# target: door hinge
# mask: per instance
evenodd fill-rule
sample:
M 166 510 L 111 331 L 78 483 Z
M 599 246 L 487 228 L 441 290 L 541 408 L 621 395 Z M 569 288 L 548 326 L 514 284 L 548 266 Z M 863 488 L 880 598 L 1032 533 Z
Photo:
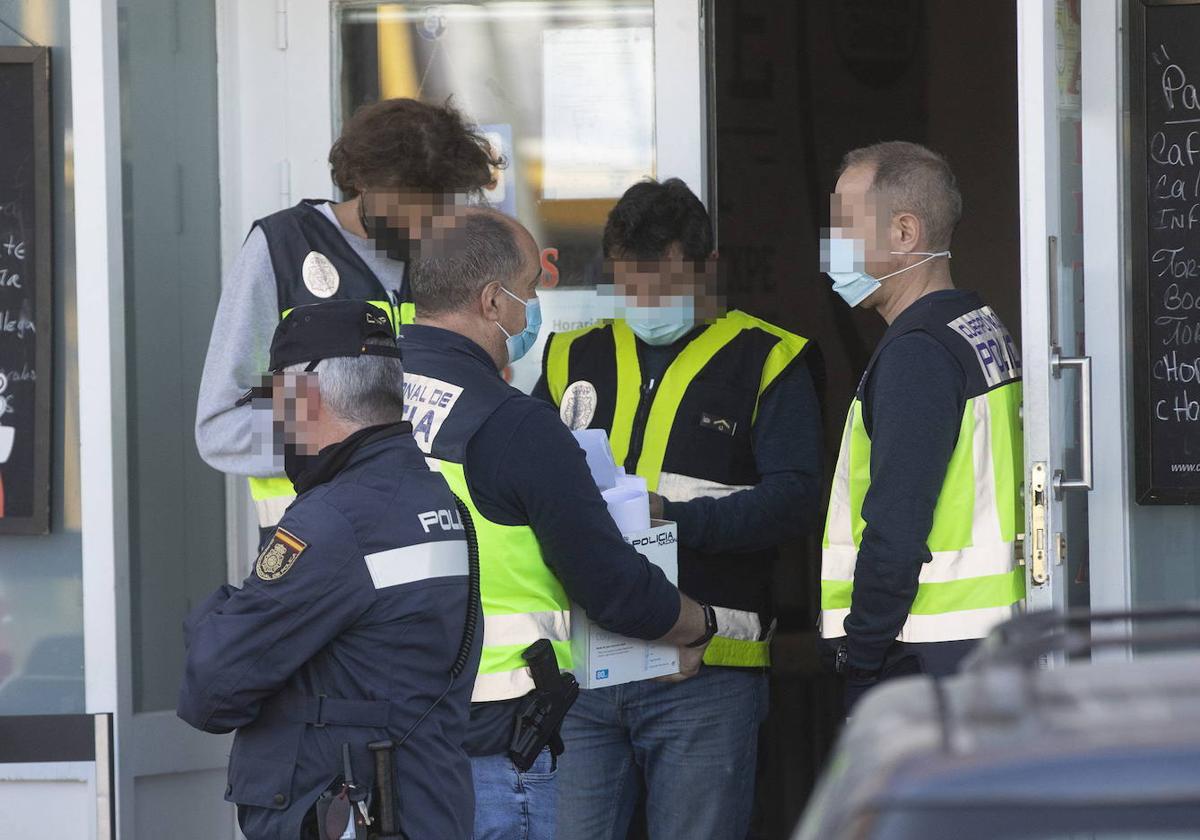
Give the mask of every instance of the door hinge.
M 276 24 L 276 47 L 280 50 L 287 50 L 288 46 L 288 15 L 287 0 L 276 0 L 276 10 L 275 14 Z
M 1029 484 L 1030 528 L 1028 552 L 1031 582 L 1036 585 L 1045 584 L 1048 579 L 1046 525 L 1046 465 L 1043 461 L 1032 464 Z

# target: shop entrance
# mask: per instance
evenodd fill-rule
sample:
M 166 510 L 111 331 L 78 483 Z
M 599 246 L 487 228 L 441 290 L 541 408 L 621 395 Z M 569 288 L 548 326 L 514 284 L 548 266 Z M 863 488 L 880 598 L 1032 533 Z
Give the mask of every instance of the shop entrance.
M 270 15 L 239 10 L 237 56 L 256 82 L 242 88 L 229 112 L 258 142 L 233 141 L 242 177 L 226 186 L 225 247 L 235 251 L 251 219 L 306 196 L 330 194 L 325 154 L 343 119 L 359 104 L 389 95 L 453 101 L 491 133 L 511 163 L 493 200 L 516 213 L 552 253 L 557 286 L 541 293 L 547 332 L 573 328 L 593 318 L 590 274 L 606 211 L 627 184 L 646 174 L 682 177 L 705 199 L 717 225 L 720 253 L 728 270 L 730 303 L 816 340 L 820 345 L 829 470 L 849 397 L 883 327 L 874 314 L 848 311 L 819 272 L 818 240 L 840 156 L 850 148 L 893 137 L 923 142 L 947 154 L 959 174 L 968 210 L 954 242 L 954 272 L 960 283 L 978 289 L 1014 331 L 1020 331 L 1020 225 L 1018 195 L 1017 24 L 1015 3 L 962 4 L 947 0 L 780 2 L 776 0 L 533 0 L 521 3 L 447 3 L 307 0 L 291 5 L 285 40 Z M 755 837 L 785 837 L 794 824 L 832 740 L 840 701 L 834 685 L 817 667 L 814 644 L 820 547 L 816 540 L 788 547 L 774 574 L 779 618 L 771 717 L 762 735 Z M 528 388 L 537 374 L 517 365 L 513 383 Z M 588 180 L 624 172 L 620 184 Z
M 948 0 L 779 3 L 768 0 L 717 0 L 711 19 L 714 63 L 710 95 L 716 154 L 715 209 L 720 253 L 727 272 L 730 304 L 816 340 L 820 350 L 827 475 L 835 464 L 845 411 L 884 325 L 875 313 L 848 309 L 819 269 L 819 229 L 829 224 L 828 201 L 841 157 L 848 149 L 898 138 L 923 143 L 945 154 L 956 172 L 964 198 L 964 215 L 953 241 L 952 273 L 958 285 L 977 290 L 1019 338 L 1021 326 L 1021 224 L 1019 198 L 1017 9 L 1014 3 L 959 3 Z M 815 657 L 815 626 L 819 596 L 820 534 L 803 545 L 788 546 L 774 574 L 779 627 L 774 653 L 771 715 L 762 733 L 755 838 L 785 838 L 798 817 L 833 738 L 841 701 L 833 681 L 820 670 Z
M 623 188 L 644 175 L 683 177 L 707 203 L 716 222 L 731 304 L 819 342 L 828 473 L 847 404 L 884 325 L 874 314 L 848 310 L 819 271 L 818 242 L 839 160 L 846 150 L 889 138 L 919 141 L 946 154 L 959 177 L 966 210 L 953 244 L 953 273 L 959 285 L 978 290 L 1022 341 L 1027 369 L 1026 432 L 1051 472 L 1081 476 L 1080 399 L 1074 372 L 1051 380 L 1051 344 L 1066 358 L 1083 352 L 1082 154 L 1079 2 L 959 4 L 953 0 L 828 0 L 798 4 L 769 0 L 476 0 L 435 4 L 365 0 L 293 0 L 285 14 L 232 6 L 221 47 L 232 68 L 222 114 L 224 146 L 222 233 L 226 254 L 234 254 L 251 220 L 307 196 L 331 195 L 326 158 L 329 143 L 355 105 L 386 96 L 411 96 L 441 102 L 448 96 L 487 132 L 511 162 L 492 199 L 528 225 L 546 251 L 545 332 L 572 329 L 594 319 L 595 257 L 605 214 Z M 774 576 L 779 629 L 774 649 L 773 710 L 762 736 L 754 838 L 785 838 L 801 811 L 833 737 L 841 700 L 816 663 L 815 631 L 820 549 L 815 534 L 807 544 L 788 546 Z M 1051 583 L 1030 591 L 1035 607 L 1086 602 L 1088 524 L 1083 495 L 1049 501 L 1045 540 L 1072 530 Z M 532 385 L 540 347 L 510 372 L 518 388 Z M 1116 17 L 1113 13 L 1093 55 L 1115 55 Z M 250 546 L 252 529 L 235 525 L 230 542 Z M 1115 10 L 1113 3 L 1099 1 L 1088 9 Z

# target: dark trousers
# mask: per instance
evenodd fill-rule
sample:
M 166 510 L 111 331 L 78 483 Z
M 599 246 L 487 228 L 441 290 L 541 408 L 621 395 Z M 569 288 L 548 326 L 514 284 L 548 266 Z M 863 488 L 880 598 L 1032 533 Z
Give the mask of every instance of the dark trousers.
M 941 677 L 949 676 L 957 672 L 964 658 L 978 645 L 981 640 L 974 639 L 939 642 L 919 643 L 894 642 L 887 653 L 881 678 L 918 673 Z M 820 640 L 820 652 L 822 660 L 831 673 L 834 669 L 834 661 L 838 647 L 845 643 L 845 637 Z
M 893 647 L 897 649 L 896 655 L 900 656 L 915 655 L 920 664 L 922 673 L 940 677 L 949 676 L 957 672 L 964 658 L 978 645 L 980 640 L 971 639 L 941 642 L 919 643 L 907 643 L 897 642 Z M 889 650 L 889 660 L 894 654 Z

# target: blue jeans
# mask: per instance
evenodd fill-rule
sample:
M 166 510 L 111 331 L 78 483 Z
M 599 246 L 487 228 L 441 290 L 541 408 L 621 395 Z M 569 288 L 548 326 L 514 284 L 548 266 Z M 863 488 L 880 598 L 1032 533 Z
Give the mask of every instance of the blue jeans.
M 555 840 L 557 762 L 545 748 L 527 772 L 519 772 L 508 757 L 502 754 L 471 758 L 476 805 L 473 840 Z
M 745 840 L 753 806 L 758 730 L 768 710 L 768 678 L 763 670 L 703 667 L 697 676 L 681 683 L 638 682 L 581 692 L 563 724 L 562 735 L 567 748 L 560 758 L 558 840 L 625 840 L 641 790 L 645 784 L 647 824 L 650 840 Z

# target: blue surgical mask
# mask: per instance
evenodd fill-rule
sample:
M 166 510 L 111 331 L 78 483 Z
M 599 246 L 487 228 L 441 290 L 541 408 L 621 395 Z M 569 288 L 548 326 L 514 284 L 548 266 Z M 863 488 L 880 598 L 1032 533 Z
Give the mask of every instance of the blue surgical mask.
M 495 322 L 506 337 L 506 347 L 510 364 L 514 363 L 524 356 L 533 346 L 536 342 L 542 321 L 540 309 L 540 300 L 536 297 L 526 301 L 502 286 L 501 290 L 525 306 L 526 312 L 526 324 L 523 330 L 516 334 L 510 334 L 499 322 Z
M 627 304 L 620 308 L 624 320 L 637 337 L 648 344 L 656 346 L 663 346 L 671 344 L 691 331 L 696 324 L 694 299 L 690 296 L 672 296 L 663 298 L 659 306 L 640 306 Z
M 865 243 L 862 239 L 826 237 L 821 240 L 821 252 L 822 268 L 833 281 L 833 289 L 852 307 L 857 306 L 882 285 L 882 281 L 914 268 L 940 256 L 950 257 L 951 251 L 931 252 L 888 252 L 892 255 L 919 255 L 927 258 L 877 279 L 865 271 Z

